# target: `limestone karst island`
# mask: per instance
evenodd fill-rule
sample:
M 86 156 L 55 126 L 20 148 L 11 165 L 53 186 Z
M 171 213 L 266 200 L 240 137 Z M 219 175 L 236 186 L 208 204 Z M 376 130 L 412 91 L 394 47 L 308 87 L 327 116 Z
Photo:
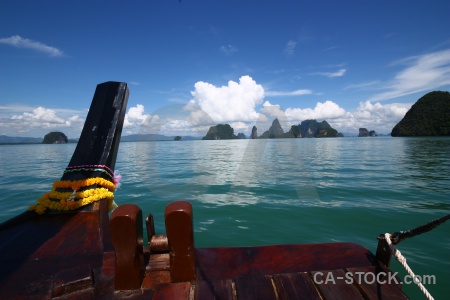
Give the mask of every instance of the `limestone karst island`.
M 397 137 L 422 136 L 450 136 L 450 93 L 445 91 L 433 91 L 420 98 L 410 109 L 405 115 L 403 119 L 394 127 L 390 136 Z
M 340 137 L 343 135 L 329 125 L 326 121 L 318 122 L 315 120 L 307 120 L 303 121 L 298 125 L 292 125 L 289 131 L 285 133 L 281 126 L 279 120 L 275 119 L 272 123 L 271 127 L 261 135 L 258 137 L 257 127 L 253 126 L 250 138 L 253 139 L 280 138 L 301 138 L 314 137 L 318 138 L 335 137 Z M 234 134 L 234 129 L 228 124 L 218 124 L 218 125 L 210 127 L 207 134 L 201 139 L 206 140 L 235 139 L 246 138 L 244 133 L 240 133 L 237 135 Z
M 403 119 L 392 129 L 391 136 L 396 137 L 421 136 L 450 136 L 450 93 L 446 91 L 433 91 L 420 98 L 410 109 L 405 115 Z M 298 125 L 292 125 L 288 132 L 284 132 L 278 119 L 275 119 L 269 129 L 259 136 L 257 126 L 253 126 L 251 134 L 249 138 L 253 139 L 276 138 L 307 138 L 342 137 L 343 135 L 329 125 L 326 121 L 318 122 L 315 120 L 307 120 L 303 121 Z M 201 139 L 206 140 L 235 139 L 246 138 L 244 133 L 234 134 L 234 129 L 228 124 L 220 124 L 215 126 L 211 126 L 207 134 Z M 373 137 L 379 135 L 373 130 L 369 130 L 365 128 L 359 128 L 359 137 Z
M 42 143 L 45 144 L 63 144 L 68 143 L 68 139 L 66 135 L 64 133 L 60 132 L 51 132 L 46 135 L 45 135 L 43 140 Z

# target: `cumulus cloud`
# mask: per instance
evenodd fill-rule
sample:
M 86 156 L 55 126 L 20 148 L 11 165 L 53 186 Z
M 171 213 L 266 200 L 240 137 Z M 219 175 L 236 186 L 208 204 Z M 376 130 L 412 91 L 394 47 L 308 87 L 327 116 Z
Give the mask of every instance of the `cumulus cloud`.
M 61 124 L 65 125 L 69 122 L 57 116 L 55 110 L 47 109 L 43 107 L 39 107 L 35 109 L 31 113 L 25 112 L 20 115 L 14 115 L 10 118 L 14 120 L 19 120 L 22 122 L 26 122 L 32 124 L 35 122 L 39 122 L 39 124 L 46 124 L 47 128 L 53 125 L 61 125 Z
M 377 94 L 368 100 L 373 101 L 381 101 L 395 98 L 419 92 L 435 89 L 450 84 L 450 49 L 430 53 L 419 56 L 415 56 L 404 59 L 393 64 L 397 65 L 407 64 L 406 68 L 395 75 L 394 79 L 385 84 L 387 91 Z
M 127 134 L 154 134 L 177 135 L 188 135 L 188 133 L 192 133 L 192 125 L 189 125 L 189 120 L 187 120 L 185 114 L 182 113 L 183 105 L 169 105 L 151 113 L 145 113 L 145 108 L 143 104 L 138 104 L 135 106 L 130 108 L 125 115 L 124 126 Z
M 50 130 L 59 130 L 64 131 L 69 137 L 77 137 L 81 132 L 84 120 L 79 117 L 80 111 L 67 110 L 63 109 L 51 109 L 43 107 L 32 108 L 24 106 L 2 106 L 0 109 L 0 127 L 2 130 L 3 134 L 25 133 L 29 132 L 34 134 L 39 133 L 35 136 L 42 136 Z
M 234 46 L 230 45 L 224 46 L 223 44 L 220 48 L 220 50 L 223 54 L 228 55 L 230 55 L 236 52 L 237 52 L 237 48 Z
M 261 119 L 261 117 L 259 117 L 258 121 L 266 120 L 269 121 L 274 118 L 282 119 L 286 119 L 286 115 L 281 106 L 276 104 L 275 105 L 269 102 L 270 101 L 265 101 L 262 108 L 260 113 L 266 116 Z M 272 118 L 267 118 L 267 116 L 271 117 Z
M 188 104 L 197 106 L 208 115 L 217 123 L 239 121 L 244 122 L 257 120 L 258 114 L 254 109 L 261 104 L 264 98 L 264 90 L 262 86 L 258 84 L 249 76 L 243 76 L 239 79 L 239 83 L 233 81 L 229 81 L 227 86 L 217 87 L 209 83 L 200 81 L 195 84 L 195 90 L 191 92 L 193 98 Z
M 359 106 L 353 111 L 354 118 L 361 124 L 367 126 L 383 127 L 387 124 L 391 130 L 404 116 L 411 106 L 411 104 L 401 103 L 396 103 L 383 105 L 379 102 L 375 103 L 369 101 L 359 102 Z
M 282 128 L 286 131 L 290 129 L 290 124 L 285 112 L 280 105 L 270 103 L 269 101 L 265 101 L 261 110 L 255 125 L 260 133 L 261 135 L 265 131 L 269 129 L 273 121 L 276 117 L 278 119 Z M 249 126 L 250 130 L 252 126 Z
M 283 51 L 284 54 L 288 57 L 293 56 L 295 51 L 295 48 L 297 44 L 298 43 L 292 40 L 289 40 L 286 45 Z
M 346 74 L 346 69 L 342 68 L 334 72 L 316 72 L 311 74 L 313 75 L 317 75 L 329 77 L 329 78 L 340 77 L 344 76 L 345 72 Z
M 329 100 L 323 103 L 319 102 L 316 105 L 314 109 L 308 108 L 303 109 L 299 108 L 290 108 L 286 109 L 286 114 L 290 120 L 300 121 L 308 119 L 332 119 L 341 117 L 345 116 L 346 112 L 343 108 L 339 107 L 339 105 Z
M 285 110 L 286 117 L 291 125 L 298 124 L 307 119 L 325 120 L 334 128 L 341 132 L 357 132 L 359 128 L 367 128 L 370 130 L 374 130 L 380 133 L 390 133 L 392 129 L 404 116 L 411 106 L 411 103 L 402 103 L 382 104 L 378 102 L 374 103 L 367 101 L 360 102 L 358 107 L 351 111 L 347 111 L 329 99 L 323 103 L 318 102 L 314 108 L 289 108 Z
M 124 124 L 124 128 L 131 128 L 131 127 L 135 128 L 141 125 L 146 119 L 149 115 L 148 114 L 144 114 L 144 107 L 142 104 L 138 104 L 134 107 L 130 107 L 128 111 L 125 115 Z
M 378 102 L 374 103 L 367 101 L 360 102 L 358 107 L 351 111 L 346 112 L 341 116 L 326 119 L 332 126 L 342 132 L 356 132 L 360 128 L 366 128 L 370 130 L 374 130 L 380 133 L 390 133 L 392 129 L 404 116 L 410 108 L 412 104 L 406 103 L 398 103 L 386 104 L 384 105 Z
M 19 48 L 25 48 L 35 50 L 49 55 L 53 57 L 59 57 L 64 56 L 64 55 L 63 51 L 51 46 L 49 46 L 40 42 L 24 38 L 18 35 L 17 35 L 6 38 L 1 38 L 0 40 L 0 44 L 4 44 L 12 46 Z
M 184 136 L 188 135 L 195 136 L 203 136 L 212 124 L 216 123 L 203 111 L 198 106 L 187 104 L 173 104 L 164 106 L 150 113 L 146 113 L 144 105 L 138 104 L 135 106 L 130 108 L 125 115 L 124 126 L 124 132 L 126 135 L 135 134 L 147 134 L 176 135 L 180 135 Z
M 230 81 L 225 86 L 216 86 L 210 83 L 199 81 L 194 85 L 194 89 L 191 93 L 193 97 L 187 105 L 171 105 L 147 115 L 142 105 L 131 108 L 126 117 L 127 123 L 141 124 L 141 131 L 153 129 L 154 133 L 170 135 L 191 135 L 204 136 L 209 127 L 221 123 L 228 123 L 235 129 L 235 133 L 243 132 L 248 135 L 255 124 L 260 134 L 269 128 L 274 119 L 278 118 L 284 130 L 288 131 L 291 125 L 296 125 L 307 119 L 325 120 L 340 132 L 357 132 L 361 126 L 382 133 L 389 133 L 392 129 L 403 117 L 411 105 L 402 103 L 382 104 L 378 102 L 368 101 L 360 102 L 358 107 L 352 110 L 347 110 L 331 100 L 316 103 L 314 107 L 291 107 L 284 110 L 279 104 L 264 99 L 265 95 L 278 96 L 295 96 L 313 93 L 306 89 L 284 92 L 277 91 L 267 92 L 249 76 L 242 76 L 238 82 Z M 368 82 L 349 88 L 362 88 L 376 84 L 379 82 Z
M 128 118 L 136 120 L 133 126 L 139 127 L 139 133 L 151 133 L 169 135 L 181 135 L 204 136 L 210 127 L 219 123 L 227 123 L 234 128 L 236 134 L 240 132 L 249 134 L 253 125 L 256 125 L 260 134 L 269 129 L 273 121 L 276 117 L 285 131 L 289 130 L 291 125 L 297 125 L 308 119 L 325 120 L 334 128 L 341 132 L 351 132 L 356 133 L 361 126 L 381 133 L 389 133 L 392 129 L 404 116 L 412 104 L 399 103 L 385 104 L 364 101 L 360 102 L 358 107 L 351 111 L 347 111 L 331 100 L 317 103 L 314 108 L 288 108 L 284 110 L 280 105 L 272 103 L 266 100 L 254 119 L 242 120 L 238 118 L 223 118 L 219 121 L 211 119 L 210 115 L 216 115 L 211 112 L 207 113 L 197 105 L 190 104 L 186 105 L 171 105 L 156 111 L 151 114 L 145 114 L 143 106 L 138 105 L 128 114 Z M 221 89 L 214 95 L 220 98 Z M 249 111 L 254 112 L 254 108 L 249 105 Z M 225 95 L 230 93 L 226 90 Z
M 153 114 L 155 115 L 148 115 L 143 121 L 138 128 L 139 128 L 139 133 L 144 134 L 161 134 L 162 128 L 167 122 L 167 120 L 163 120 L 160 116 Z

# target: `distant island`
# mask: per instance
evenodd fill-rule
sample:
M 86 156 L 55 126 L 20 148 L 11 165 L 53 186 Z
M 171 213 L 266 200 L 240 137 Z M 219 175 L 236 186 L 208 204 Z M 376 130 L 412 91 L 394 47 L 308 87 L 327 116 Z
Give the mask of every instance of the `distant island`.
M 218 124 L 218 125 L 210 127 L 206 135 L 201 139 L 204 140 L 216 140 L 231 139 L 235 139 L 239 138 L 234 134 L 234 129 L 228 124 Z
M 75 143 L 79 140 L 75 139 L 68 139 L 64 133 L 60 132 L 52 132 L 48 134 L 43 138 L 25 137 L 12 137 L 4 135 L 0 135 L 0 144 L 47 144 L 70 143 Z
M 370 131 L 366 128 L 359 128 L 359 132 L 358 137 L 374 137 L 379 135 L 373 130 Z
M 292 125 L 289 131 L 285 133 L 277 117 L 272 123 L 271 127 L 260 136 L 257 133 L 257 127 L 253 126 L 251 135 L 250 136 L 251 139 L 284 138 L 318 138 L 341 137 L 344 136 L 329 125 L 326 121 L 318 122 L 315 120 L 307 120 L 303 121 L 298 125 Z M 210 140 L 233 139 L 246 138 L 245 134 L 240 133 L 236 136 L 234 133 L 234 129 L 228 124 L 218 124 L 218 125 L 210 127 L 207 134 L 201 139 L 206 140 Z
M 42 143 L 43 144 L 63 144 L 68 143 L 68 139 L 66 135 L 64 133 L 60 132 L 51 132 L 44 136 Z
M 450 136 L 450 93 L 443 91 L 433 91 L 420 98 L 410 109 L 405 115 L 403 119 L 392 129 L 391 136 L 396 137 L 427 136 Z

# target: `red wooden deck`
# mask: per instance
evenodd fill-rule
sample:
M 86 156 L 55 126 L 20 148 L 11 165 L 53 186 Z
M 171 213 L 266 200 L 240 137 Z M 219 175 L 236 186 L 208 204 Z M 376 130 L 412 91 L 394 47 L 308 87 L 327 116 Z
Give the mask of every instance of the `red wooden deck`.
M 153 299 L 179 299 L 171 297 L 175 295 L 181 299 L 408 299 L 399 286 L 394 284 L 365 284 L 363 279 L 358 283 L 359 276 L 363 278 L 358 272 L 377 274 L 381 272 L 389 274 L 389 270 L 378 265 L 374 256 L 365 248 L 353 243 L 328 243 L 324 244 L 284 245 L 253 247 L 223 248 L 206 248 L 196 249 L 197 265 L 197 277 L 194 283 L 161 284 L 155 287 L 153 291 Z M 385 278 L 380 276 L 380 281 L 384 282 Z M 345 273 L 352 273 L 352 277 Z
M 364 247 L 351 243 L 336 243 L 225 248 L 195 248 L 196 280 L 188 282 L 171 283 L 169 254 L 145 254 L 146 271 L 141 288 L 127 291 L 115 291 L 114 285 L 115 271 L 115 253 L 111 244 L 108 227 L 109 218 L 106 212 L 106 203 L 98 202 L 91 210 L 75 213 L 51 214 L 39 216 L 26 214 L 18 219 L 7 222 L 0 226 L 0 294 L 3 299 L 158 299 L 407 299 L 399 286 L 394 284 L 366 284 L 355 279 L 350 285 L 346 283 L 346 273 L 367 272 L 390 272 L 378 263 L 376 257 Z M 332 273 L 335 282 L 330 281 L 325 284 L 325 280 L 331 278 L 328 272 Z

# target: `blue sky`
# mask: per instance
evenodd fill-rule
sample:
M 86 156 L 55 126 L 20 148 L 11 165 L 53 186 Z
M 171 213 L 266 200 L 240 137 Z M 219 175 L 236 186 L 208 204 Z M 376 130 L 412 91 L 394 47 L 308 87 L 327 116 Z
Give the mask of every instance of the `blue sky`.
M 62 131 L 73 139 L 79 135 L 97 84 L 107 81 L 121 81 L 129 83 L 130 94 L 123 134 L 146 133 L 205 135 L 210 125 L 227 122 L 238 132 L 250 133 L 252 126 L 256 124 L 260 135 L 277 116 L 285 129 L 306 119 L 326 120 L 340 132 L 356 132 L 360 126 L 382 133 L 389 133 L 414 102 L 426 93 L 435 90 L 450 90 L 450 1 L 190 1 L 186 0 L 142 1 L 2 1 L 0 7 L 0 135 L 42 137 L 50 131 Z

